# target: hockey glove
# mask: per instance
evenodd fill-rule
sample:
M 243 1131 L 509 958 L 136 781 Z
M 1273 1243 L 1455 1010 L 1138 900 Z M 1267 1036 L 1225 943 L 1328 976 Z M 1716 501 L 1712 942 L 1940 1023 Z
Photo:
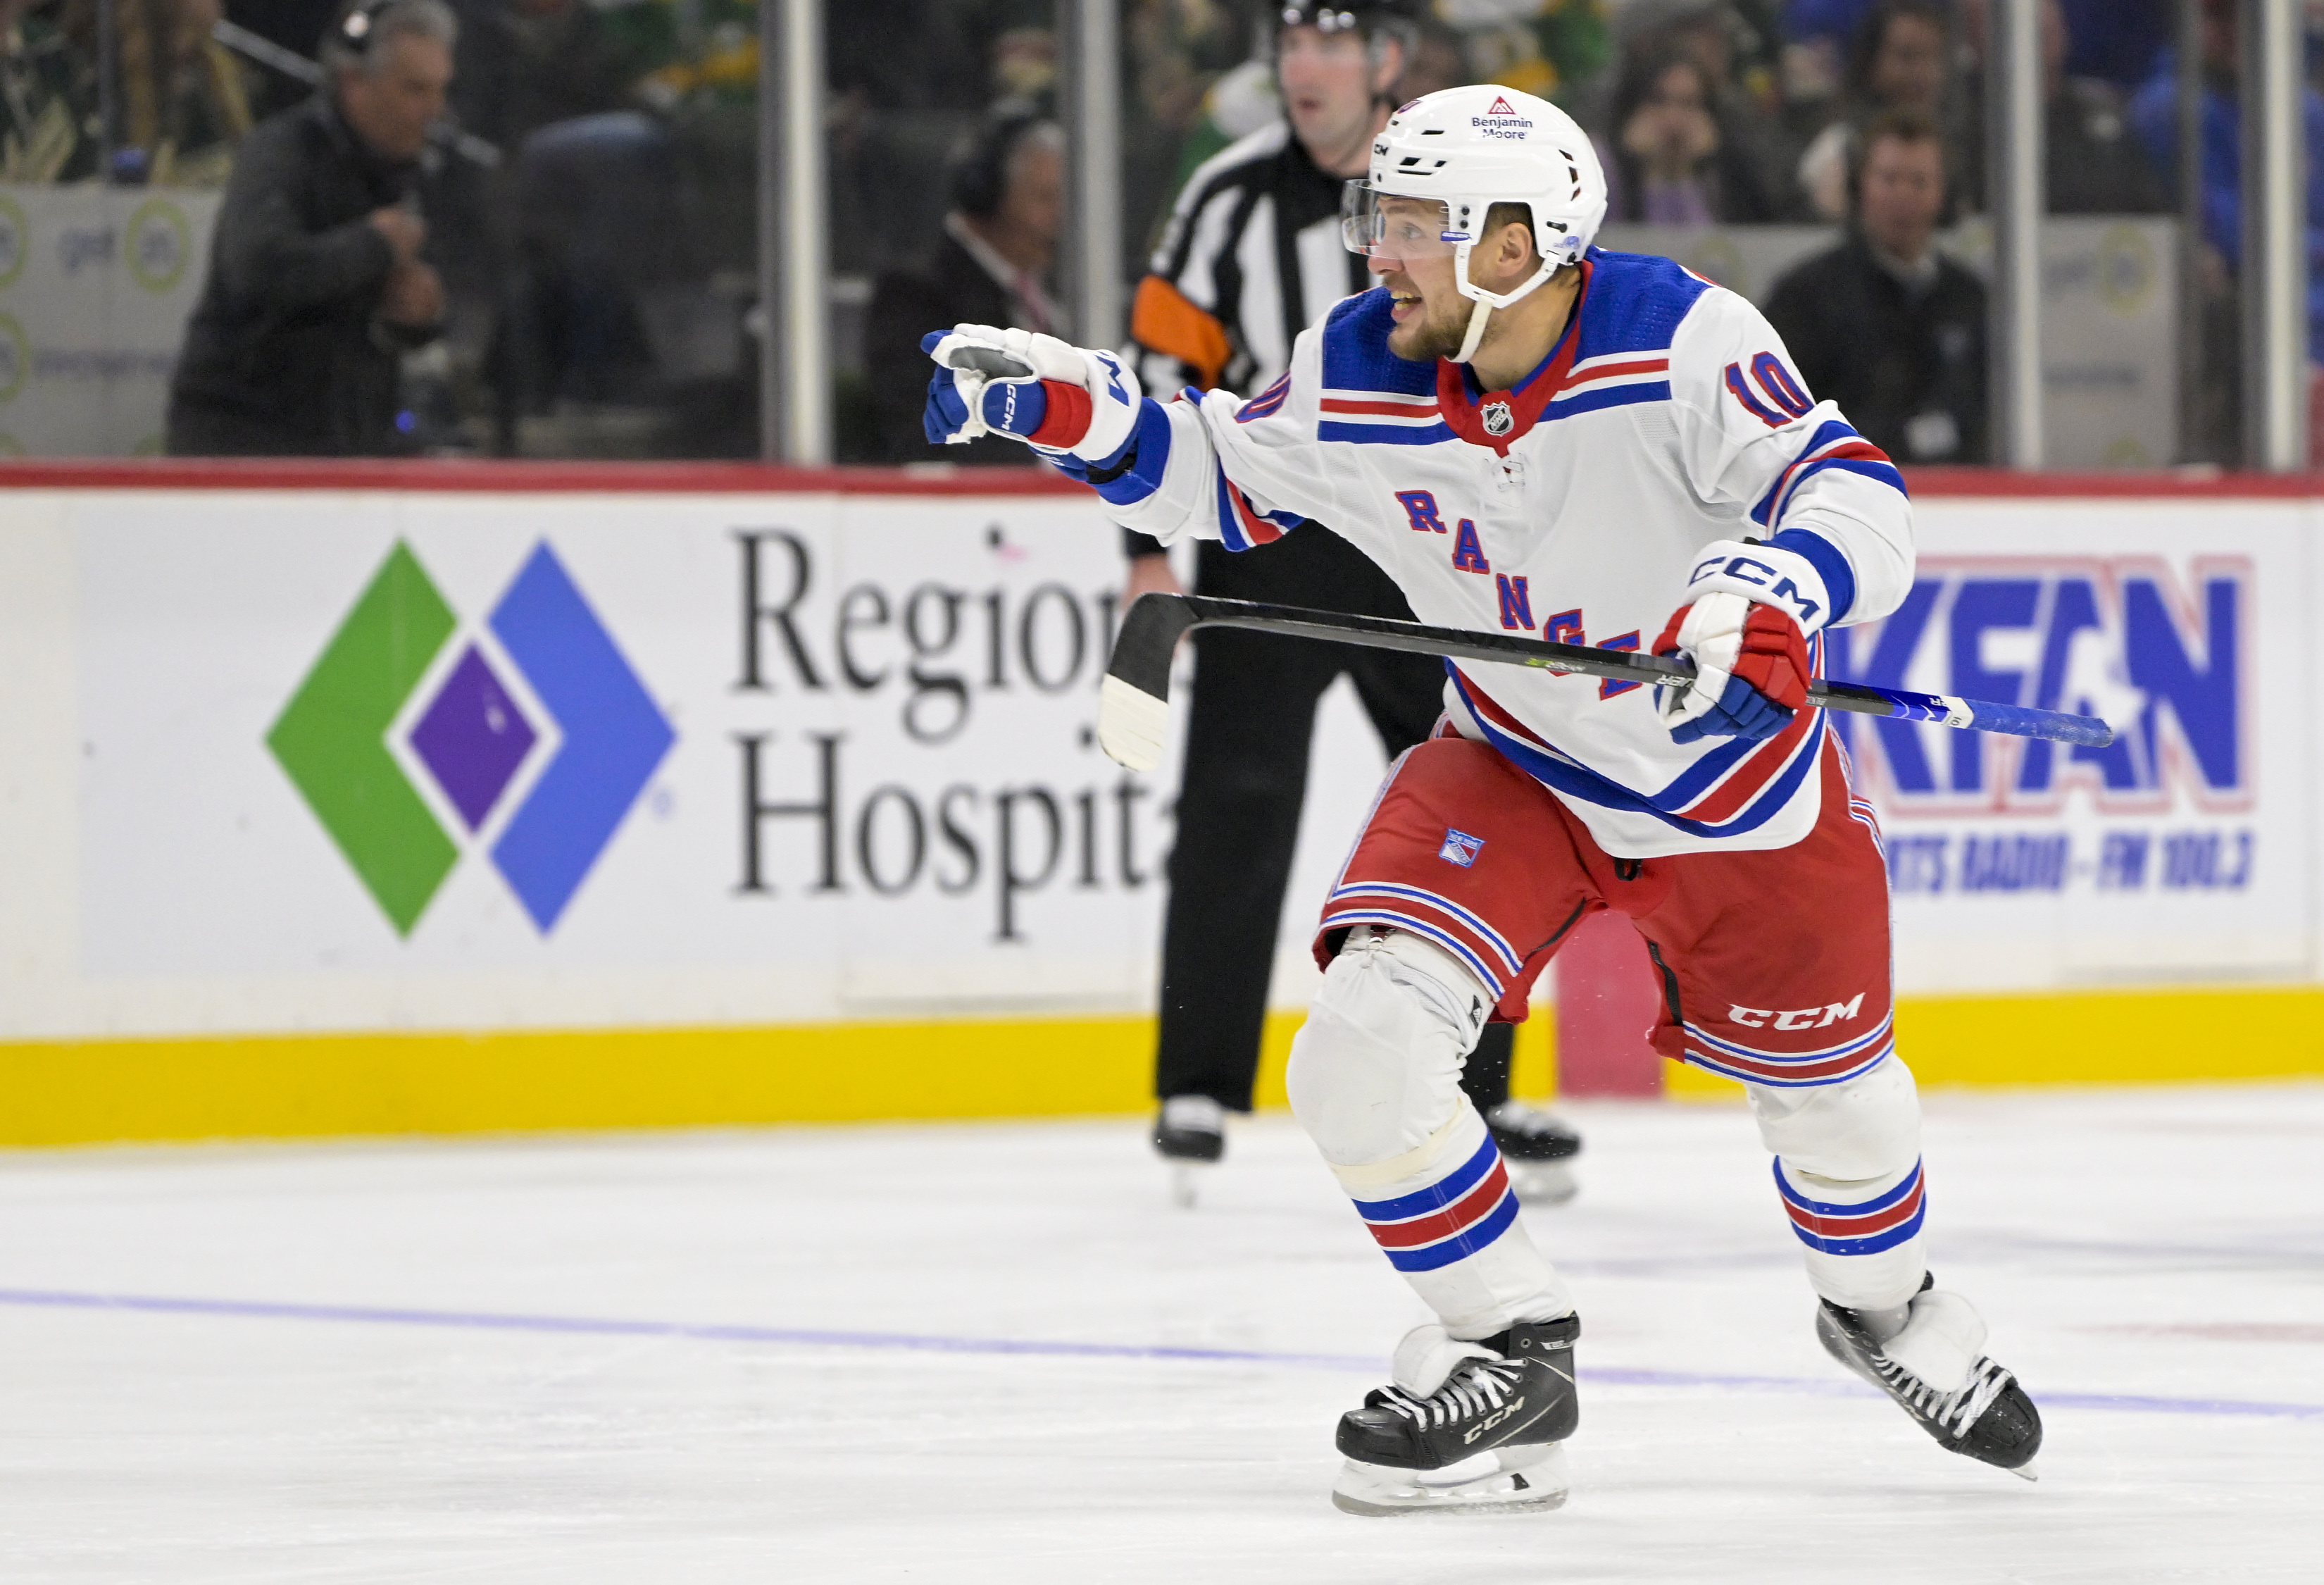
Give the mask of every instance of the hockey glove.
M 1139 415 L 1142 396 L 1136 376 L 1111 352 L 1084 350 L 1048 335 L 964 323 L 950 332 L 931 332 L 921 343 L 938 367 L 931 381 L 923 427 L 932 443 L 961 444 L 985 433 L 1005 433 L 1048 454 L 1071 454 L 1085 463 L 1102 464 L 1117 457 L 1130 442 Z
M 1759 741 L 1779 735 L 1806 704 L 1806 688 L 1812 676 L 1805 640 L 1829 616 L 1829 598 L 1819 572 L 1803 555 L 1771 546 L 1717 541 L 1700 555 L 1689 588 L 1691 601 L 1675 611 L 1655 645 L 1654 653 L 1692 657 L 1697 670 L 1696 681 L 1686 689 L 1657 689 L 1658 713 L 1676 742 L 1688 743 L 1708 737 L 1738 737 Z

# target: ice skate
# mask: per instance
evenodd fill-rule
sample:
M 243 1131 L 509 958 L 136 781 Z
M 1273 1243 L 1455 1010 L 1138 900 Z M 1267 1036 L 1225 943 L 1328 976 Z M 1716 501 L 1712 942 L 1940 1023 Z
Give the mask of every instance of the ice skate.
M 1572 1199 L 1579 1190 L 1572 1164 L 1582 1150 L 1581 1135 L 1545 1110 L 1513 1098 L 1506 1099 L 1485 1115 L 1489 1129 L 1504 1159 L 1517 1199 L 1528 1204 L 1556 1205 Z
M 2043 1436 L 2037 1409 L 2010 1372 L 1982 1354 L 1986 1326 L 1965 1298 L 1932 1288 L 1933 1277 L 1924 1277 L 1922 1291 L 1899 1312 L 1866 1312 L 1821 1302 L 1816 1322 L 1819 1339 L 1834 1358 L 1889 1395 L 1945 1449 L 2002 1468 L 2030 1481 L 2037 1478 L 2033 1462 Z
M 1166 1098 L 1150 1137 L 1157 1152 L 1171 1167 L 1171 1199 L 1178 1207 L 1191 1209 L 1196 1202 L 1201 1178 L 1217 1164 L 1223 1155 L 1224 1108 L 1212 1097 L 1185 1094 Z
M 1480 1513 L 1551 1509 L 1563 1505 L 1569 1491 L 1561 1444 L 1579 1422 L 1572 1352 L 1579 1332 L 1578 1316 L 1524 1324 L 1475 1343 L 1454 1342 L 1436 1325 L 1416 1330 L 1397 1349 L 1394 1385 L 1369 1393 L 1364 1407 L 1342 1416 L 1335 1442 L 1348 1459 L 1333 1485 L 1333 1502 L 1342 1511 L 1369 1517 L 1426 1512 Z

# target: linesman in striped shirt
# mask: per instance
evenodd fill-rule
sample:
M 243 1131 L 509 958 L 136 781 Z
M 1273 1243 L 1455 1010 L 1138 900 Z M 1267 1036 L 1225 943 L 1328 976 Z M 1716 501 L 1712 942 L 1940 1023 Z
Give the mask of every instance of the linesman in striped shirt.
M 1442 709 L 1443 669 L 1429 658 L 1215 629 L 1197 635 L 1198 663 L 1170 873 L 1156 1084 L 1161 1106 L 1153 1141 L 1178 1170 L 1181 1201 L 1192 1202 L 1191 1164 L 1221 1159 L 1226 1112 L 1250 1110 L 1279 915 L 1296 845 L 1317 703 L 1336 677 L 1347 673 L 1391 758 L 1427 736 Z M 1274 14 L 1275 63 L 1286 117 L 1225 148 L 1189 179 L 1133 303 L 1130 357 L 1147 390 L 1263 390 L 1286 370 L 1295 336 L 1370 283 L 1364 260 L 1343 246 L 1339 220 L 1343 181 L 1365 175 L 1373 139 L 1386 121 L 1415 33 L 1393 0 L 1284 0 Z M 1368 557 L 1319 523 L 1240 555 L 1201 542 L 1195 584 L 1202 594 L 1410 620 L 1406 599 Z M 1546 1114 L 1508 1097 L 1513 1025 L 1491 1024 L 1469 1058 L 1463 1081 L 1525 1191 L 1546 1200 L 1570 1196 L 1578 1137 Z M 1130 532 L 1126 598 L 1179 588 L 1159 542 Z

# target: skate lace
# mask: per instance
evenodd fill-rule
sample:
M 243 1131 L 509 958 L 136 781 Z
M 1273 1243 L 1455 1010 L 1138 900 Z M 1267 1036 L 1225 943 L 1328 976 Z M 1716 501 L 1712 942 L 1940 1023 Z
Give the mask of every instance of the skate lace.
M 1434 1394 L 1423 1399 L 1393 1386 L 1383 1389 L 1384 1406 L 1416 1422 L 1423 1427 L 1443 1426 L 1499 1408 L 1516 1389 L 1524 1370 L 1519 1363 L 1507 1360 L 1478 1360 L 1466 1365 Z
M 1965 1383 L 1950 1392 L 1942 1392 L 1882 1354 L 1875 1357 L 1875 1369 L 1892 1391 L 1905 1405 L 1957 1438 L 1964 1435 L 1999 1396 L 2012 1378 L 2010 1373 L 1988 1358 L 1980 1358 Z

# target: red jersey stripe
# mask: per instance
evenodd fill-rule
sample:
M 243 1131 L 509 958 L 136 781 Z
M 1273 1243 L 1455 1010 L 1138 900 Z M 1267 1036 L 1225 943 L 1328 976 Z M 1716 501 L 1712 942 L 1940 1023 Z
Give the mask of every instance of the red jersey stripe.
M 1924 1184 L 1916 1182 L 1912 1192 L 1895 1205 L 1860 1216 L 1837 1217 L 1804 1210 L 1786 1200 L 1784 1203 L 1795 1226 L 1826 1238 L 1849 1238 L 1869 1237 L 1904 1225 L 1919 1211 L 1924 1194 Z
M 1562 390 L 1571 390 L 1597 380 L 1651 373 L 1668 372 L 1668 358 L 1641 360 L 1595 366 L 1572 374 L 1564 383 Z
M 1723 781 L 1680 812 L 1686 818 L 1715 826 L 1738 814 L 1778 775 L 1813 724 L 1818 712 L 1811 709 L 1797 709 L 1791 724 L 1747 759 Z

